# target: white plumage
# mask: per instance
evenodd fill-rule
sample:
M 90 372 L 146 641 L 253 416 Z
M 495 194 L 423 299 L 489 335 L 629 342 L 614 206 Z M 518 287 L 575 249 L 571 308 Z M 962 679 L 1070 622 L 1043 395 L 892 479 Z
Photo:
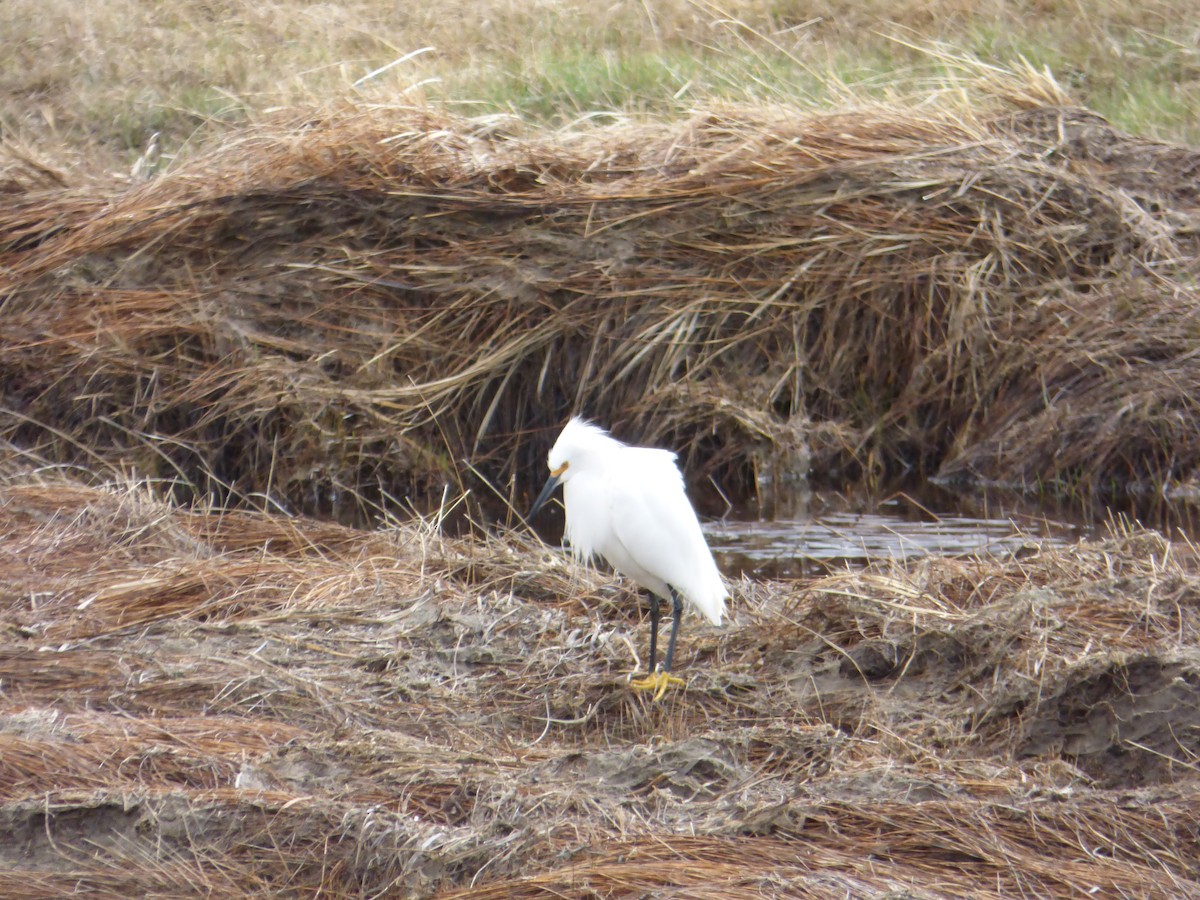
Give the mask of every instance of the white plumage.
M 728 594 L 685 491 L 683 479 L 672 451 L 629 446 L 611 437 L 606 431 L 577 417 L 570 419 L 547 457 L 551 475 L 530 514 L 536 513 L 560 482 L 563 486 L 566 515 L 565 536 L 574 554 L 584 559 L 599 555 L 618 571 L 652 593 L 675 604 L 675 617 L 663 675 L 670 670 L 680 614 L 673 591 L 717 626 L 722 623 Z M 651 664 L 653 668 L 658 613 L 657 601 L 652 601 Z M 651 685 L 661 696 L 663 685 L 660 678 Z

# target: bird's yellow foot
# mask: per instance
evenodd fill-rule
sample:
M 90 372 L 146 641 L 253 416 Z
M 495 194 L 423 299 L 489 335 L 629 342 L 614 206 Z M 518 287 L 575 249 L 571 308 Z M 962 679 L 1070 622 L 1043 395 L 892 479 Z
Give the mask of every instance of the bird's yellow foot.
M 632 688 L 638 691 L 654 691 L 653 699 L 658 702 L 666 692 L 668 688 L 673 686 L 682 687 L 686 685 L 685 680 L 660 669 L 644 678 L 635 679 L 630 682 Z

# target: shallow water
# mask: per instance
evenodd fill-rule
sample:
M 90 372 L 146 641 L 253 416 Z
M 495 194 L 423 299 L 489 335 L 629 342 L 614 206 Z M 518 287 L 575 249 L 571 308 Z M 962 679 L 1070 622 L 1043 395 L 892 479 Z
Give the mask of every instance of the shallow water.
M 862 501 L 832 493 L 804 492 L 770 519 L 757 518 L 757 510 L 734 510 L 724 519 L 705 522 L 703 530 L 722 570 L 729 576 L 789 577 L 818 574 L 847 566 L 854 567 L 888 558 L 911 559 L 929 555 L 957 557 L 1006 557 L 1030 546 L 1064 544 L 1095 533 L 1099 526 L 1067 512 L 1042 510 L 1020 500 L 957 496 L 939 490 L 917 500 L 910 494 L 898 494 L 881 501 Z
M 957 492 L 931 483 L 906 484 L 901 488 L 871 494 L 864 490 L 816 491 L 803 487 L 788 492 L 766 509 L 750 504 L 728 508 L 726 515 L 717 519 L 711 515 L 720 498 L 704 494 L 702 522 L 705 535 L 723 573 L 734 578 L 743 575 L 770 578 L 811 577 L 891 559 L 910 560 L 926 556 L 1004 558 L 1041 546 L 1059 546 L 1110 534 L 1110 524 L 1121 521 L 1121 532 L 1131 524 L 1155 529 L 1172 539 L 1200 544 L 1200 503 L 1161 499 L 1134 509 L 1129 503 L 1114 509 L 1097 502 L 1086 506 L 1006 491 Z M 554 505 L 541 516 L 540 532 L 545 541 L 556 545 L 562 536 L 561 508 Z

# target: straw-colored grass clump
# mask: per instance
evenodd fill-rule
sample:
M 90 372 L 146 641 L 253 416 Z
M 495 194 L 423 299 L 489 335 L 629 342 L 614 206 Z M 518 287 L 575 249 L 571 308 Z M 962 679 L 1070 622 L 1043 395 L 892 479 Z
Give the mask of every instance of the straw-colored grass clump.
M 31 165 L 10 167 L 0 217 L 2 435 L 38 457 L 177 480 L 186 496 L 270 497 L 292 509 L 357 519 L 421 490 L 474 483 L 462 460 L 498 485 L 537 467 L 548 430 L 576 408 L 647 439 L 689 448 L 692 473 L 717 475 L 728 494 L 751 494 L 767 475 L 876 476 L 910 472 L 1035 489 L 1142 491 L 1192 487 L 1200 458 L 1200 370 L 1193 350 L 1196 314 L 1194 151 L 1130 138 L 1072 107 L 1045 81 L 1002 85 L 1005 99 L 951 112 L 882 108 L 810 115 L 783 108 L 714 109 L 677 124 L 626 124 L 548 135 L 510 134 L 504 121 L 455 119 L 421 111 L 333 113 L 265 127 L 170 175 L 141 185 L 81 185 Z
M 102 896 L 246 896 L 256 892 L 335 896 L 448 893 L 452 897 L 629 896 L 674 889 L 698 895 L 907 896 L 1186 896 L 1199 890 L 1196 836 L 1200 591 L 1195 555 L 1139 530 L 1006 562 L 937 560 L 797 583 L 738 583 L 728 626 L 691 625 L 681 667 L 690 684 L 656 705 L 627 687 L 646 633 L 627 590 L 519 538 L 447 539 L 422 522 L 374 533 L 260 513 L 178 510 L 129 485 L 94 488 L 20 473 L 0 490 L 5 645 L 0 655 L 0 893 L 15 900 L 80 892 Z

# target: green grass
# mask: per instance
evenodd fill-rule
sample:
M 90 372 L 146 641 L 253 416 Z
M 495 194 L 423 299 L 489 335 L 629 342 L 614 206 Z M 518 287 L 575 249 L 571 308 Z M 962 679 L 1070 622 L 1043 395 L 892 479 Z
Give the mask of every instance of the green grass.
M 352 99 L 374 103 L 438 102 L 472 112 L 512 111 L 553 125 L 606 110 L 673 115 L 713 98 L 833 104 L 856 98 L 918 93 L 945 78 L 945 65 L 922 46 L 1004 67 L 1028 63 L 1049 70 L 1076 100 L 1132 132 L 1200 144 L 1200 48 L 1200 14 L 1192 0 L 1049 0 L 1027 3 L 992 0 L 834 0 L 800 3 L 783 0 L 739 0 L 718 8 L 700 0 L 662 0 L 654 4 L 622 0 L 609 4 L 562 0 L 525 6 L 498 0 L 470 0 L 414 7 L 377 0 L 351 0 L 335 5 L 286 0 L 262 3 L 128 0 L 9 0 L 0 6 L 0 48 L 12 62 L 0 71 L 0 128 L 52 155 L 59 147 L 80 148 L 119 167 L 135 158 L 152 132 L 161 132 L 167 153 L 200 148 L 265 108 Z M 365 75 L 422 48 L 430 49 L 356 86 Z
M 690 108 L 714 98 L 731 101 L 764 100 L 800 102 L 812 106 L 828 98 L 827 79 L 797 65 L 783 55 L 763 59 L 744 52 L 688 51 L 676 48 L 659 54 L 636 49 L 625 54 L 607 50 L 585 51 L 569 48 L 545 51 L 530 59 L 520 60 L 470 79 L 456 79 L 440 85 L 430 95 L 440 101 L 473 112 L 511 110 L 537 121 L 558 124 L 601 113 L 685 114 Z
M 177 145 L 187 140 L 190 135 L 202 135 L 207 131 L 233 127 L 246 120 L 248 113 L 246 105 L 237 99 L 215 88 L 195 86 L 180 89 L 171 96 L 148 92 L 132 99 L 118 98 L 93 112 L 97 121 L 105 124 L 111 143 L 135 156 L 141 153 L 154 134 L 170 134 Z
M 477 98 L 476 105 L 484 110 L 512 109 L 537 119 L 552 121 L 565 117 L 569 119 L 588 112 L 663 108 L 677 95 L 686 95 L 689 85 L 700 73 L 702 65 L 697 57 L 676 53 L 670 56 L 639 52 L 626 55 L 566 48 L 559 50 L 546 49 L 529 60 L 513 60 L 473 83 L 453 83 L 438 93 L 446 100 Z
M 1195 144 L 1200 143 L 1200 119 L 1194 112 L 1200 108 L 1200 47 L 1131 28 L 1113 28 L 1097 32 L 1058 30 L 1052 33 L 983 29 L 963 35 L 962 44 L 966 51 L 983 59 L 995 59 L 1004 63 L 1023 58 L 1036 68 L 1051 71 L 1072 97 L 1132 133 Z

